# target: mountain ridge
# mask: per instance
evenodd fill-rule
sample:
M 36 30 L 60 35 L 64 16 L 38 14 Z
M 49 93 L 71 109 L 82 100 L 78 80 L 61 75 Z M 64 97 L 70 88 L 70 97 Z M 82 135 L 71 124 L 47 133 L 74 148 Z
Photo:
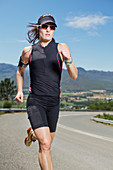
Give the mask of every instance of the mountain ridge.
M 111 71 L 107 71 L 89 70 L 85 70 L 85 69 L 81 67 L 77 67 L 78 71 L 78 78 L 76 80 L 72 80 L 69 76 L 67 70 L 65 70 L 63 69 L 62 73 L 61 86 L 61 90 L 64 91 L 78 91 L 95 90 L 113 90 L 113 72 Z M 17 66 L 10 64 L 4 63 L 0 63 L 0 81 L 6 78 L 10 78 L 14 80 L 16 85 L 16 72 L 18 68 Z M 24 88 L 29 88 L 29 69 L 26 69 L 25 71 Z

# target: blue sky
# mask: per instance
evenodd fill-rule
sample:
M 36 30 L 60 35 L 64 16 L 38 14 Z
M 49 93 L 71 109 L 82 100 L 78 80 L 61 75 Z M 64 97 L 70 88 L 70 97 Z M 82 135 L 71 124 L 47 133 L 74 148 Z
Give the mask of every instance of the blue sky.
M 68 1 L 64 0 L 41 0 L 43 1 L 35 0 L 0 0 L 0 63 L 7 63 L 17 65 L 20 56 L 23 48 L 30 44 L 26 41 L 28 28 L 25 26 L 29 22 L 36 22 L 41 15 L 46 14 L 51 14 L 55 17 L 58 27 L 55 32 L 54 37 L 57 42 L 61 42 L 65 43 L 69 46 L 74 62 L 77 67 L 82 67 L 87 70 L 94 70 L 113 71 L 113 0 L 72 0 Z

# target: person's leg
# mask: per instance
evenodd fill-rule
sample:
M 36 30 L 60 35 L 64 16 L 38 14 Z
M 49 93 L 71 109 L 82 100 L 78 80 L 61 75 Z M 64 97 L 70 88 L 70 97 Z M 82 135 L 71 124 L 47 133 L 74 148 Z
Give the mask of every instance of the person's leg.
M 51 138 L 51 144 L 52 144 L 55 133 L 56 132 L 52 132 L 51 134 L 50 132 Z M 35 132 L 32 136 L 32 141 L 38 140 L 35 134 Z
M 59 105 L 52 107 L 46 108 L 41 106 L 41 101 L 39 102 L 34 100 L 33 101 L 34 97 L 31 102 L 31 104 L 29 100 L 28 99 L 27 109 L 28 117 L 30 121 L 30 123 L 35 133 L 35 135 L 32 135 L 32 140 L 33 140 L 37 139 L 39 142 L 39 162 L 42 170 L 53 170 L 53 166 L 51 156 L 50 150 L 51 148 L 51 144 L 53 140 L 55 134 L 56 126 L 58 118 L 59 110 Z M 52 101 L 51 103 L 53 103 Z M 40 126 L 41 124 L 41 128 Z M 39 101 L 39 98 L 38 99 Z M 56 103 L 56 100 L 55 101 Z
M 34 130 L 37 140 L 38 138 L 39 144 L 39 163 L 41 167 L 42 170 L 53 170 L 53 167 L 51 155 L 51 150 L 50 152 L 51 148 L 51 143 L 53 139 L 54 135 L 52 133 L 52 138 L 50 132 L 49 127 L 42 127 Z
M 51 144 L 52 144 L 54 136 L 55 136 L 55 132 L 51 132 L 53 133 L 50 133 L 51 137 Z

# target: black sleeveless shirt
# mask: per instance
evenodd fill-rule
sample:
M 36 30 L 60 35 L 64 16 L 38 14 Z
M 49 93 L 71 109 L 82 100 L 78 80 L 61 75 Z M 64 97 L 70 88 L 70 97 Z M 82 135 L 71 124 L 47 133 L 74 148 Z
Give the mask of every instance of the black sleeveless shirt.
M 32 45 L 32 51 L 29 58 L 30 77 L 30 93 L 38 95 L 51 96 L 59 96 L 60 92 L 60 84 L 62 68 L 62 61 L 57 49 L 58 43 L 55 43 L 53 39 L 46 47 L 42 47 L 39 41 L 37 44 Z

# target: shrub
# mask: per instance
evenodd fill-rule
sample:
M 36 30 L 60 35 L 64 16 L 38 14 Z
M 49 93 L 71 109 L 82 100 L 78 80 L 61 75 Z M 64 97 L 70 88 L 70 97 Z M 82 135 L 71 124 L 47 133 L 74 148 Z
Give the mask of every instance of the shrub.
M 12 102 L 10 101 L 4 101 L 2 107 L 5 108 L 11 108 L 12 106 Z
M 113 115 L 108 114 L 104 113 L 103 114 L 103 115 L 98 114 L 96 117 L 99 118 L 111 120 L 113 120 Z

